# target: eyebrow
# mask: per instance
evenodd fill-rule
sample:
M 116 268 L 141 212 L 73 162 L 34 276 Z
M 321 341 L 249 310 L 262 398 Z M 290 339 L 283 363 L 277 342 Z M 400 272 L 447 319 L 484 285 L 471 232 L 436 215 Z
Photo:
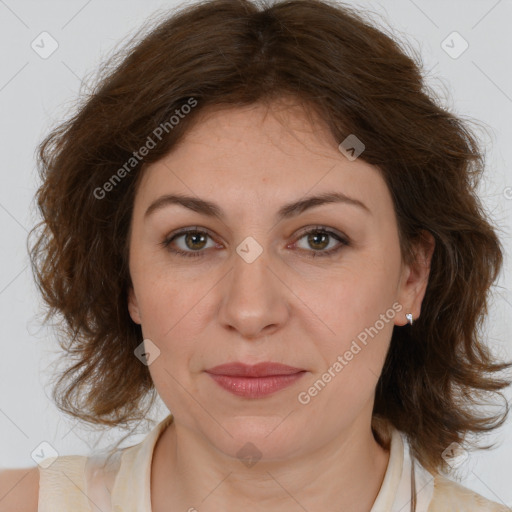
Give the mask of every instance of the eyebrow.
M 311 208 L 325 204 L 336 203 L 341 203 L 357 207 L 371 215 L 370 209 L 358 199 L 352 198 L 340 192 L 333 192 L 307 197 L 298 201 L 286 204 L 280 208 L 276 215 L 277 220 L 282 220 L 294 217 Z M 158 210 L 170 205 L 180 205 L 193 211 L 210 217 L 214 217 L 221 220 L 225 219 L 225 214 L 219 206 L 212 202 L 191 196 L 178 194 L 167 194 L 156 199 L 147 209 L 144 215 L 145 219 Z

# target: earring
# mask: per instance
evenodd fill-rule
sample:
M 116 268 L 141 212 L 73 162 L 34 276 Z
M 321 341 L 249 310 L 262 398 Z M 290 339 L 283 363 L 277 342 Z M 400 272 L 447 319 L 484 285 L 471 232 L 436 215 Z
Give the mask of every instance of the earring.
M 413 315 L 410 313 L 408 313 L 405 315 L 409 324 L 412 325 L 413 323 Z

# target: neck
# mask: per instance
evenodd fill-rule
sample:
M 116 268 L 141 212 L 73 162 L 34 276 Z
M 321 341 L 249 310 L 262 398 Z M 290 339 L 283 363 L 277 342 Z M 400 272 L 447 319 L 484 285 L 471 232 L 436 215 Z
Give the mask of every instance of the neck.
M 377 443 L 370 428 L 362 436 L 360 426 L 355 423 L 337 437 L 315 450 L 282 460 L 277 460 L 262 458 L 253 465 L 245 465 L 237 458 L 230 457 L 206 444 L 203 437 L 177 424 L 173 421 L 161 435 L 155 447 L 152 465 L 151 490 L 153 512 L 184 510 L 207 512 L 222 510 L 264 510 L 268 512 L 288 511 L 293 508 L 307 510 L 342 510 L 346 512 L 370 511 L 382 484 L 389 460 L 389 452 Z

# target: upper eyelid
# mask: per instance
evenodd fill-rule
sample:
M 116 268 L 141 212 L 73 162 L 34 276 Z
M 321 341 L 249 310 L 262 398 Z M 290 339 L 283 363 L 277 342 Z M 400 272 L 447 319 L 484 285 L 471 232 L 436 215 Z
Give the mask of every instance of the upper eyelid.
M 337 237 L 340 243 L 349 242 L 349 238 L 344 234 L 337 231 L 336 229 L 320 225 L 312 225 L 300 229 L 298 233 L 294 238 L 294 242 L 309 234 L 310 231 L 326 232 L 331 236 Z M 192 227 L 181 228 L 172 232 L 172 233 L 165 237 L 164 242 L 170 242 L 190 232 L 194 232 L 205 233 L 213 240 L 218 243 L 216 236 L 207 228 L 196 226 L 190 226 Z
M 295 245 L 300 240 L 310 233 L 319 232 L 327 233 L 330 238 L 334 238 L 338 242 L 337 246 L 328 250 L 314 251 L 310 251 L 307 249 L 298 249 L 299 253 L 303 253 L 310 258 L 320 257 L 331 258 L 337 255 L 343 248 L 353 246 L 352 239 L 347 236 L 343 233 L 338 233 L 337 230 L 321 225 L 311 225 L 302 228 L 302 231 L 297 234 L 291 245 Z M 203 233 L 210 237 L 215 244 L 219 243 L 214 235 L 212 235 L 208 229 L 204 229 L 197 226 L 188 227 L 179 229 L 173 232 L 166 238 L 160 244 L 167 250 L 183 257 L 197 257 L 206 256 L 208 251 L 202 249 L 198 251 L 183 249 L 175 249 L 171 246 L 175 239 L 183 236 L 191 232 L 196 232 Z M 290 244 L 285 247 L 288 249 Z

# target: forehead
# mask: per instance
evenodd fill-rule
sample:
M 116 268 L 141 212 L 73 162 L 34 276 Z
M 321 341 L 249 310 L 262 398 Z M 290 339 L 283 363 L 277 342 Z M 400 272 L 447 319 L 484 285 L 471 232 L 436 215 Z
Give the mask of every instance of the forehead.
M 338 150 L 338 143 L 321 119 L 309 116 L 299 107 L 279 104 L 270 106 L 256 104 L 247 107 L 210 108 L 201 113 L 179 144 L 166 157 L 146 167 L 137 195 L 137 202 L 147 204 L 163 193 L 178 192 L 236 206 L 239 213 L 244 204 L 257 204 L 267 209 L 270 204 L 283 204 L 307 195 L 331 192 L 340 192 L 358 199 L 367 204 L 379 214 L 385 214 L 392 206 L 389 192 L 378 168 L 358 159 L 351 161 Z

